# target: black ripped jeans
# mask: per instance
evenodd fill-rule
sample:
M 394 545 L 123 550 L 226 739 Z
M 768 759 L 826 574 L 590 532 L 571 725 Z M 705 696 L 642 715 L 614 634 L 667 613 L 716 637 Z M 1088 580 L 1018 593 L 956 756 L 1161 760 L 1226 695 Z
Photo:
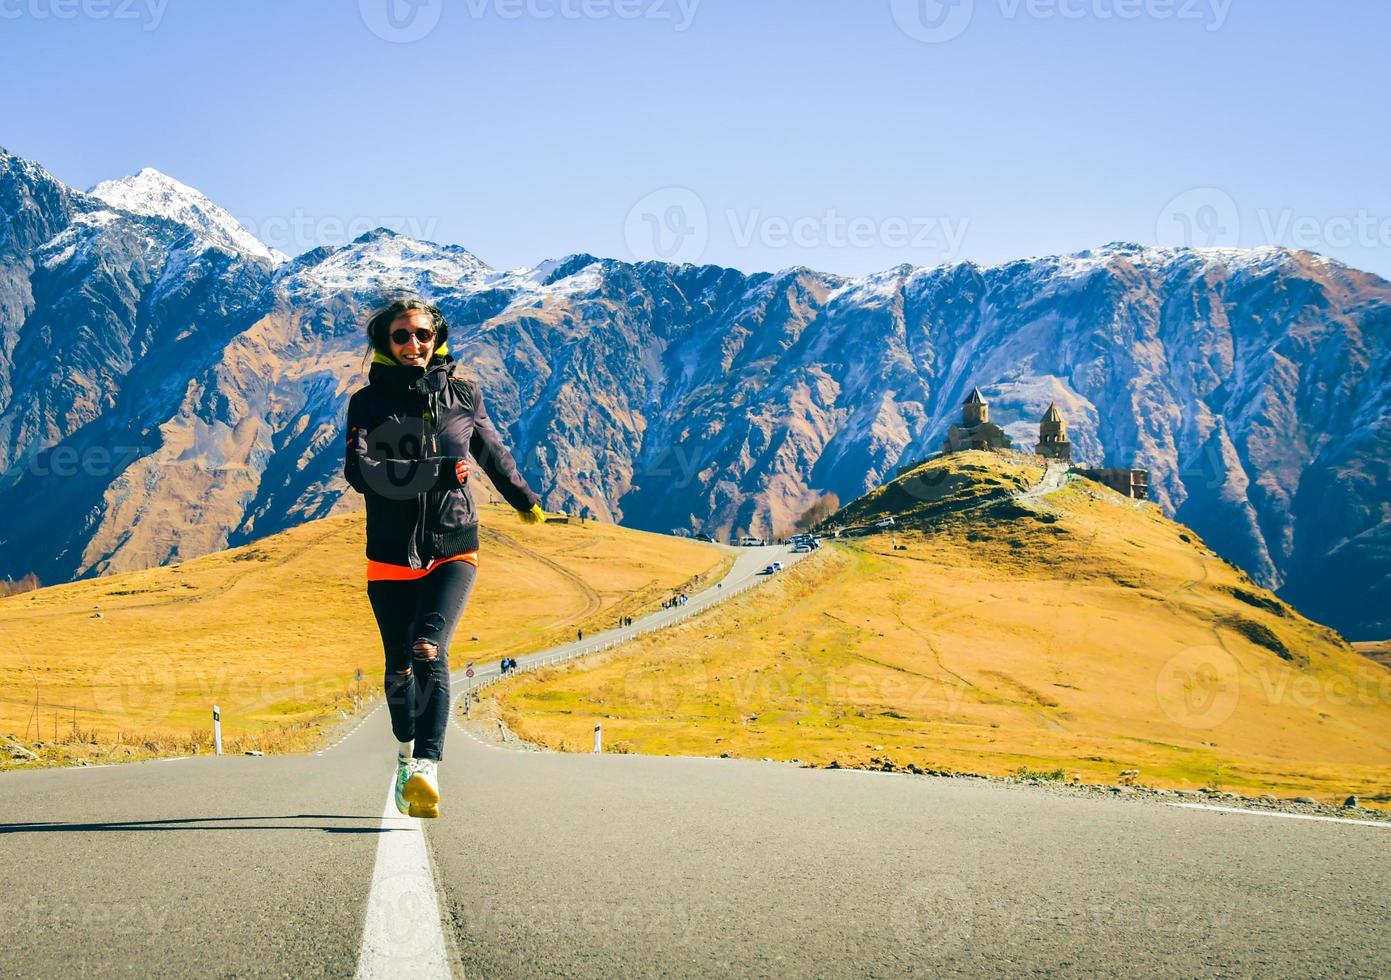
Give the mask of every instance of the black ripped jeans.
M 414 758 L 440 760 L 450 707 L 448 645 L 473 587 L 477 570 L 471 562 L 461 560 L 444 563 L 422 578 L 410 581 L 369 581 L 368 596 L 381 633 L 385 656 L 385 691 L 393 732 L 398 742 L 414 741 Z M 433 660 L 414 649 L 421 642 L 432 644 L 437 652 Z

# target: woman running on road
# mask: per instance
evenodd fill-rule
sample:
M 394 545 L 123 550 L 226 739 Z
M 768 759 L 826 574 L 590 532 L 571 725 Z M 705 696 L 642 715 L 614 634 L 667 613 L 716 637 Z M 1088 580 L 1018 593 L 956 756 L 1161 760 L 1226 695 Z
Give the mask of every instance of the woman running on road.
M 448 651 L 451 638 L 474 584 L 478 559 L 478 516 L 468 485 L 470 453 L 525 524 L 541 523 L 545 515 L 484 409 L 479 382 L 456 377 L 447 344 L 448 324 L 437 307 L 415 298 L 392 301 L 371 316 L 366 327 L 372 353 L 368 384 L 354 393 L 349 401 L 344 476 L 366 501 L 367 592 L 384 645 L 386 698 L 398 747 L 395 798 L 399 811 L 417 817 L 438 817 L 440 796 L 437 771 L 450 709 Z

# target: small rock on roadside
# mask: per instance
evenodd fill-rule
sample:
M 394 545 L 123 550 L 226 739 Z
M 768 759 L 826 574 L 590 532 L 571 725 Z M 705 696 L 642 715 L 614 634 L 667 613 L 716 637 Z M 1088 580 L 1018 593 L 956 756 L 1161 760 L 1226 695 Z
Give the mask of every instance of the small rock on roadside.
M 1356 795 L 1349 795 L 1342 805 L 1345 808 L 1357 808 L 1359 805 L 1359 801 Z

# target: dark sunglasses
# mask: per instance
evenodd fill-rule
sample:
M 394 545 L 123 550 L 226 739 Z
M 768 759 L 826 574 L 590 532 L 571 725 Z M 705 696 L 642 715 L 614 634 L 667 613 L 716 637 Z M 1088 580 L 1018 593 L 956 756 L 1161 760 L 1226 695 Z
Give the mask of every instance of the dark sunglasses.
M 404 346 L 413 335 L 418 343 L 423 346 L 429 345 L 435 339 L 435 333 L 432 329 L 424 328 L 419 328 L 414 330 L 398 329 L 391 332 L 390 337 L 393 343 L 399 346 Z

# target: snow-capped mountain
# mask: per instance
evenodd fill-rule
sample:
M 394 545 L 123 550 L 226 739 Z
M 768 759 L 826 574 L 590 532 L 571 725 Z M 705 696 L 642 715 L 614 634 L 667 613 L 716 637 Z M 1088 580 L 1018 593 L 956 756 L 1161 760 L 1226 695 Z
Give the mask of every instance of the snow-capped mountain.
M 288 261 L 285 255 L 264 245 L 229 213 L 196 190 L 152 168 L 144 168 L 134 175 L 98 183 L 86 193 L 114 208 L 137 214 L 167 219 L 193 229 L 205 243 L 276 263 Z
M 378 229 L 373 233 L 347 247 L 314 250 L 279 270 L 277 281 L 281 291 L 289 298 L 306 302 L 318 301 L 335 296 L 361 294 L 369 301 L 388 292 L 402 291 L 433 295 L 477 287 L 494 271 L 462 247 L 419 242 L 386 229 Z
M 349 393 L 364 381 L 364 315 L 392 290 L 416 290 L 439 303 L 454 326 L 451 345 L 464 371 L 480 377 L 491 408 L 547 505 L 644 528 L 772 531 L 788 525 L 825 491 L 848 500 L 891 477 L 896 466 L 935 450 L 973 385 L 990 400 L 992 417 L 1027 447 L 1049 402 L 1059 404 L 1079 457 L 1093 464 L 1148 466 L 1158 502 L 1221 552 L 1313 616 L 1361 638 L 1391 631 L 1391 499 L 1388 343 L 1391 283 L 1312 254 L 1281 249 L 1164 249 L 1125 244 L 986 267 L 964 263 L 846 278 L 798 268 L 774 274 L 573 256 L 510 272 L 494 270 L 462 248 L 416 241 L 383 229 L 285 261 L 228 245 L 210 203 L 161 215 L 65 188 L 30 163 L 0 156 L 0 208 L 14 232 L 0 239 L 0 353 L 0 512 L 26 516 L 0 525 L 0 575 L 36 571 L 45 582 L 191 557 L 360 503 L 341 481 L 341 421 Z

